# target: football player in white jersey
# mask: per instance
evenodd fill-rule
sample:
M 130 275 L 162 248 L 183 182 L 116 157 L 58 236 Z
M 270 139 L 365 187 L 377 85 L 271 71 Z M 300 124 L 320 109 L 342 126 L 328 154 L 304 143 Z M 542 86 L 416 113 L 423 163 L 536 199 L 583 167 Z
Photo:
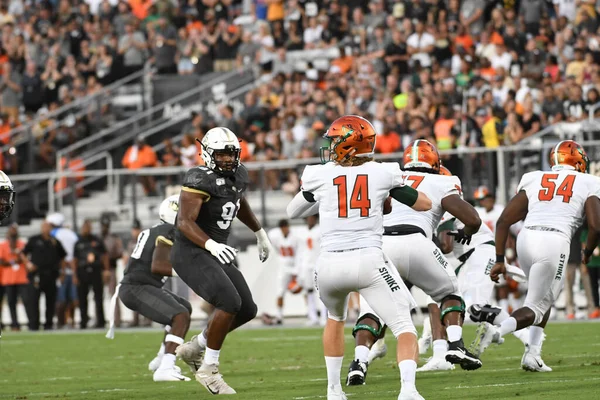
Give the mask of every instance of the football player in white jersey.
M 320 230 L 318 222 L 318 215 L 311 215 L 306 218 L 306 229 L 302 232 L 300 249 L 301 265 L 301 282 L 302 286 L 306 291 L 306 297 L 308 312 L 308 318 L 311 325 L 318 325 L 321 323 L 324 327 L 327 317 L 327 311 L 323 304 L 317 296 L 314 290 L 314 272 L 320 249 Z M 319 310 L 321 314 L 319 319 Z
M 490 271 L 495 262 L 494 236 L 488 225 L 482 223 L 478 231 L 473 236 L 469 246 L 454 242 L 453 237 L 448 234 L 453 231 L 464 228 L 464 224 L 449 213 L 445 213 L 437 229 L 440 248 L 444 254 L 452 253 L 460 263 L 455 271 L 468 314 L 471 320 L 475 322 L 487 321 L 493 323 L 496 316 L 502 314 L 501 318 L 509 315 L 496 307 L 492 307 L 489 303 L 493 293 L 494 285 L 490 278 Z M 430 300 L 429 309 L 430 319 L 424 322 L 423 334 L 419 342 L 419 353 L 425 353 L 429 344 L 433 344 L 434 351 L 433 356 L 425 365 L 419 368 L 419 372 L 451 369 L 447 365 L 438 360 L 445 358 L 445 349 L 438 343 L 444 343 L 445 330 L 439 319 L 440 312 L 437 303 Z M 527 344 L 528 332 L 518 331 L 514 333 L 523 343 Z M 439 174 L 451 176 L 451 172 L 442 165 Z M 479 357 L 479 348 L 477 342 L 473 346 L 473 353 Z
M 410 143 L 405 150 L 403 160 L 406 179 L 412 186 L 426 194 L 432 201 L 432 209 L 422 214 L 392 200 L 392 212 L 384 217 L 384 225 L 383 250 L 398 269 L 401 277 L 420 288 L 437 302 L 441 303 L 440 317 L 447 329 L 448 340 L 441 343 L 445 357 L 432 361 L 444 365 L 444 369 L 451 368 L 451 364 L 460 364 L 463 369 L 472 370 L 481 367 L 481 361 L 465 348 L 462 338 L 462 328 L 465 310 L 457 279 L 452 266 L 432 240 L 434 231 L 437 227 L 445 211 L 450 212 L 466 224 L 462 229 L 450 233 L 464 244 L 470 243 L 471 235 L 478 231 L 481 221 L 475 209 L 461 197 L 461 183 L 458 177 L 439 175 L 440 159 L 438 151 L 434 145 L 425 140 L 417 140 Z M 369 350 L 379 336 L 382 325 L 377 316 L 370 308 L 368 302 L 361 301 L 361 314 L 353 331 L 356 340 L 355 357 L 349 368 L 347 385 L 360 385 L 365 383 L 369 357 Z
M 289 290 L 296 295 L 303 289 L 298 282 L 299 269 L 298 258 L 300 240 L 298 236 L 290 231 L 289 220 L 279 220 L 278 227 L 269 231 L 268 236 L 274 248 L 277 252 L 279 256 L 279 275 L 277 305 L 277 314 L 274 321 L 275 324 L 283 324 L 283 319 L 284 294 Z
M 344 325 L 347 315 L 347 305 L 349 293 L 355 291 L 359 292 L 390 328 L 398 342 L 397 357 L 402 385 L 398 400 L 422 399 L 415 386 L 417 350 L 416 332 L 410 313 L 415 304 L 414 300 L 391 262 L 382 251 L 383 219 L 383 205 L 389 195 L 419 212 L 431 209 L 431 200 L 425 195 L 406 185 L 403 174 L 397 163 L 377 163 L 372 160 L 375 144 L 376 133 L 371 123 L 360 116 L 344 116 L 334 121 L 324 136 L 332 140 L 329 149 L 329 161 L 325 165 L 307 166 L 302 175 L 302 190 L 288 206 L 288 214 L 292 219 L 320 213 L 321 247 L 315 271 L 316 290 L 329 311 L 323 337 L 324 351 L 328 377 L 327 400 L 347 399 L 342 390 L 340 376 L 344 352 Z
M 589 162 L 584 149 L 575 141 L 567 140 L 557 144 L 550 153 L 551 172 L 536 171 L 525 174 L 518 185 L 517 195 L 512 198 L 497 222 L 495 239 L 496 251 L 496 263 L 490 273 L 491 278 L 496 281 L 507 272 L 503 254 L 510 226 L 517 221 L 524 219 L 524 227 L 517 238 L 517 250 L 521 266 L 529 279 L 529 286 L 523 307 L 513 312 L 511 316 L 500 322 L 499 328 L 486 324 L 488 328 L 482 334 L 481 342 L 483 347 L 491 342 L 495 335 L 502 336 L 530 326 L 529 342 L 521 361 L 522 368 L 531 371 L 552 371 L 541 359 L 541 343 L 551 307 L 563 287 L 566 266 L 569 256 L 571 237 L 581 225 L 585 214 L 592 237 L 588 236 L 586 249 L 595 249 L 597 242 L 597 234 L 600 228 L 600 179 L 585 173 Z M 584 256 L 584 263 L 591 252 L 586 250 Z

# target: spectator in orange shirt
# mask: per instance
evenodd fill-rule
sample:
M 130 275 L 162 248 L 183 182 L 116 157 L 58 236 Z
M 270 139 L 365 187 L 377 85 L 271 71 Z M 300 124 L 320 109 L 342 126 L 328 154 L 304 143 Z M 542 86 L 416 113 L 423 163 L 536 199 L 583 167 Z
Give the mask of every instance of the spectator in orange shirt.
M 376 146 L 376 152 L 386 154 L 395 152 L 400 151 L 402 145 L 400 137 L 398 134 L 387 127 L 385 127 L 383 135 L 377 135 Z
M 7 239 L 0 243 L 0 269 L 2 270 L 0 274 L 0 283 L 7 297 L 9 307 L 11 316 L 11 330 L 16 331 L 20 331 L 20 325 L 17 318 L 17 301 L 19 297 L 25 306 L 27 303 L 27 287 L 28 281 L 26 268 L 24 264 L 20 262 L 20 251 L 25 247 L 25 242 L 19 238 L 18 230 L 18 226 L 15 222 L 9 228 L 7 232 Z
M 126 152 L 122 160 L 123 167 L 134 170 L 135 169 L 153 167 L 157 166 L 157 155 L 151 146 L 147 145 L 143 137 L 139 136 L 136 141 Z M 155 181 L 153 177 L 149 175 L 143 175 L 138 177 L 144 188 L 146 195 L 153 195 L 155 192 Z

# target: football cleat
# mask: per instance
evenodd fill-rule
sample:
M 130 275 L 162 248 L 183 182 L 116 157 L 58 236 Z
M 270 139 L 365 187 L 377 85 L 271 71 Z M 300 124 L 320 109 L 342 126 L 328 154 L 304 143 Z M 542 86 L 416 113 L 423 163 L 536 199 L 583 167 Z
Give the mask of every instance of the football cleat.
M 222 376 L 219 372 L 218 365 L 210 365 L 203 363 L 196 373 L 195 376 L 196 380 L 206 388 L 211 394 L 216 395 L 236 394 L 236 391 L 232 388 L 224 381 Z
M 159 368 L 162 361 L 163 356 L 162 354 L 158 354 L 148 365 L 148 369 L 152 372 L 156 371 Z
M 159 368 L 155 371 L 153 375 L 153 379 L 155 382 L 174 381 L 190 381 L 191 379 L 183 375 L 182 374 L 180 368 L 174 366 L 171 368 Z
M 205 351 L 200 345 L 197 340 L 197 335 L 194 335 L 189 342 L 179 345 L 176 350 L 176 356 L 178 357 L 188 365 L 193 373 L 196 373 L 202 364 L 203 359 Z
M 435 357 L 431 357 L 425 364 L 416 370 L 418 372 L 441 371 L 454 370 L 455 366 L 443 358 Z
M 350 365 L 348 373 L 346 385 L 351 386 L 364 385 L 366 382 L 368 364 L 357 360 L 353 360 Z
M 367 364 L 369 365 L 375 360 L 379 358 L 384 358 L 387 353 L 387 345 L 386 345 L 384 340 L 379 338 L 371 348 L 367 359 Z
M 341 385 L 337 385 L 335 386 L 328 386 L 327 395 L 327 400 L 347 400 L 347 396 L 346 395 L 343 391 Z
M 401 391 L 398 397 L 398 400 L 425 400 L 419 393 L 416 389 L 412 389 L 414 390 L 401 390 Z
M 541 357 L 539 347 L 537 350 L 527 346 L 524 354 L 521 361 L 521 365 L 522 369 L 532 372 L 551 372 L 553 368 L 551 368 L 545 364 Z
M 419 354 L 426 354 L 429 348 L 431 347 L 432 343 L 432 338 L 433 337 L 430 336 L 426 337 L 422 337 L 418 339 L 418 344 Z
M 497 327 L 486 322 L 480 323 L 476 331 L 475 338 L 472 343 L 469 350 L 477 357 L 480 357 L 487 347 L 492 343 L 500 344 L 504 343 L 504 339 L 501 337 Z
M 453 364 L 460 364 L 462 369 L 467 370 L 476 370 L 482 366 L 482 362 L 474 355 L 464 348 L 464 344 L 462 339 L 454 342 L 449 342 L 449 348 L 445 358 L 449 362 Z

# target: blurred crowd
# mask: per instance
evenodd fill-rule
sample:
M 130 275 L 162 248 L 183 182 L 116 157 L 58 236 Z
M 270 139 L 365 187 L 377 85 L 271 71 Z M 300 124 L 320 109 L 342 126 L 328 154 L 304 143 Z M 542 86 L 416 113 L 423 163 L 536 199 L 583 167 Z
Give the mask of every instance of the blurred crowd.
M 78 327 L 84 329 L 89 327 L 102 328 L 106 325 L 104 302 L 105 297 L 114 294 L 117 283 L 116 271 L 119 260 L 127 265 L 129 255 L 133 251 L 142 228 L 139 221 L 134 221 L 129 235 L 122 237 L 111 232 L 111 214 L 102 214 L 98 221 L 85 220 L 77 233 L 70 229 L 62 214 L 54 213 L 48 215 L 40 228 L 40 233 L 24 240 L 20 237 L 18 224 L 13 224 L 7 229 L 7 238 L 0 243 L 0 320 L 15 331 L 22 330 L 17 309 L 20 300 L 26 312 L 29 330 L 47 330 Z M 130 326 L 149 326 L 151 322 L 135 313 Z M 95 309 L 93 321 L 90 316 L 88 299 L 93 299 Z M 115 316 L 116 325 L 120 327 L 120 306 L 117 306 Z M 1 316 L 5 297 L 10 315 Z M 40 313 L 40 298 L 43 293 L 45 313 Z M 79 324 L 75 324 L 77 313 Z
M 224 0 L 91 1 L 65 0 L 33 3 L 13 0 L 0 2 L 2 120 L 0 135 L 19 123 L 19 114 L 50 110 L 100 89 L 104 85 L 151 64 L 159 74 L 204 74 L 253 65 L 260 71 L 257 87 L 245 96 L 241 111 L 223 105 L 216 114 L 194 116 L 187 133 L 198 138 L 214 124 L 226 125 L 246 140 L 244 160 L 264 160 L 313 157 L 321 145 L 320 137 L 330 122 L 341 114 L 359 114 L 373 121 L 378 132 L 377 151 L 383 153 L 399 151 L 414 138 L 429 138 L 442 150 L 465 146 L 493 147 L 514 144 L 559 121 L 576 122 L 594 116 L 600 93 L 600 1 L 594 0 Z M 79 131 L 89 121 L 84 121 L 72 130 L 40 138 L 40 157 L 52 165 L 52 151 L 87 134 Z M 190 156 L 175 156 L 180 143 L 172 143 L 168 151 L 171 163 L 177 158 L 184 166 Z M 96 122 L 100 125 L 111 119 L 107 112 Z M 269 186 L 276 186 L 277 176 L 270 177 Z M 154 164 L 162 163 L 158 154 Z M 186 142 L 180 148 L 192 148 Z

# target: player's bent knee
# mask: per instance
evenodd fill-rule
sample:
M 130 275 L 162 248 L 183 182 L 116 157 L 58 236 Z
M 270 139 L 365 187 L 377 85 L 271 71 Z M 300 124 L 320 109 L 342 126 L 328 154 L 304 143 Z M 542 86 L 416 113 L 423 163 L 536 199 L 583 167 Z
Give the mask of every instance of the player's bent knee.
M 185 307 L 189 315 L 190 314 L 191 316 L 193 309 L 190 302 L 184 299 L 180 299 L 182 300 L 181 303 L 183 307 Z
M 399 319 L 393 323 L 389 324 L 388 326 L 392 332 L 397 339 L 401 334 L 411 333 L 418 337 L 417 331 L 411 319 L 410 314 L 408 316 Z
M 345 316 L 341 316 L 335 315 L 328 311 L 328 319 L 330 319 L 337 322 L 344 322 L 346 321 L 346 317 Z
M 181 321 L 187 324 L 191 321 L 191 317 L 189 312 L 187 311 L 182 311 L 174 316 L 172 320 L 173 321 L 172 326 L 176 319 L 177 320 L 183 320 Z
M 375 315 L 370 313 L 366 313 L 359 317 L 354 327 L 352 333 L 355 338 L 358 331 L 369 331 L 376 339 L 381 335 L 382 324 L 379 318 Z
M 538 325 L 543 321 L 544 317 L 544 316 L 548 310 L 544 307 L 525 303 L 523 307 L 528 308 L 534 313 L 535 317 L 534 320 L 533 325 Z
M 238 314 L 242 307 L 242 299 L 238 293 L 223 293 L 213 304 L 215 308 L 234 315 Z
M 444 297 L 441 302 L 441 313 L 440 318 L 443 320 L 445 316 L 449 313 L 454 312 L 459 312 L 464 320 L 465 310 L 465 304 L 463 300 L 459 295 L 451 294 Z M 460 305 L 447 306 L 449 305 L 445 304 L 450 301 L 456 301 L 460 303 Z

